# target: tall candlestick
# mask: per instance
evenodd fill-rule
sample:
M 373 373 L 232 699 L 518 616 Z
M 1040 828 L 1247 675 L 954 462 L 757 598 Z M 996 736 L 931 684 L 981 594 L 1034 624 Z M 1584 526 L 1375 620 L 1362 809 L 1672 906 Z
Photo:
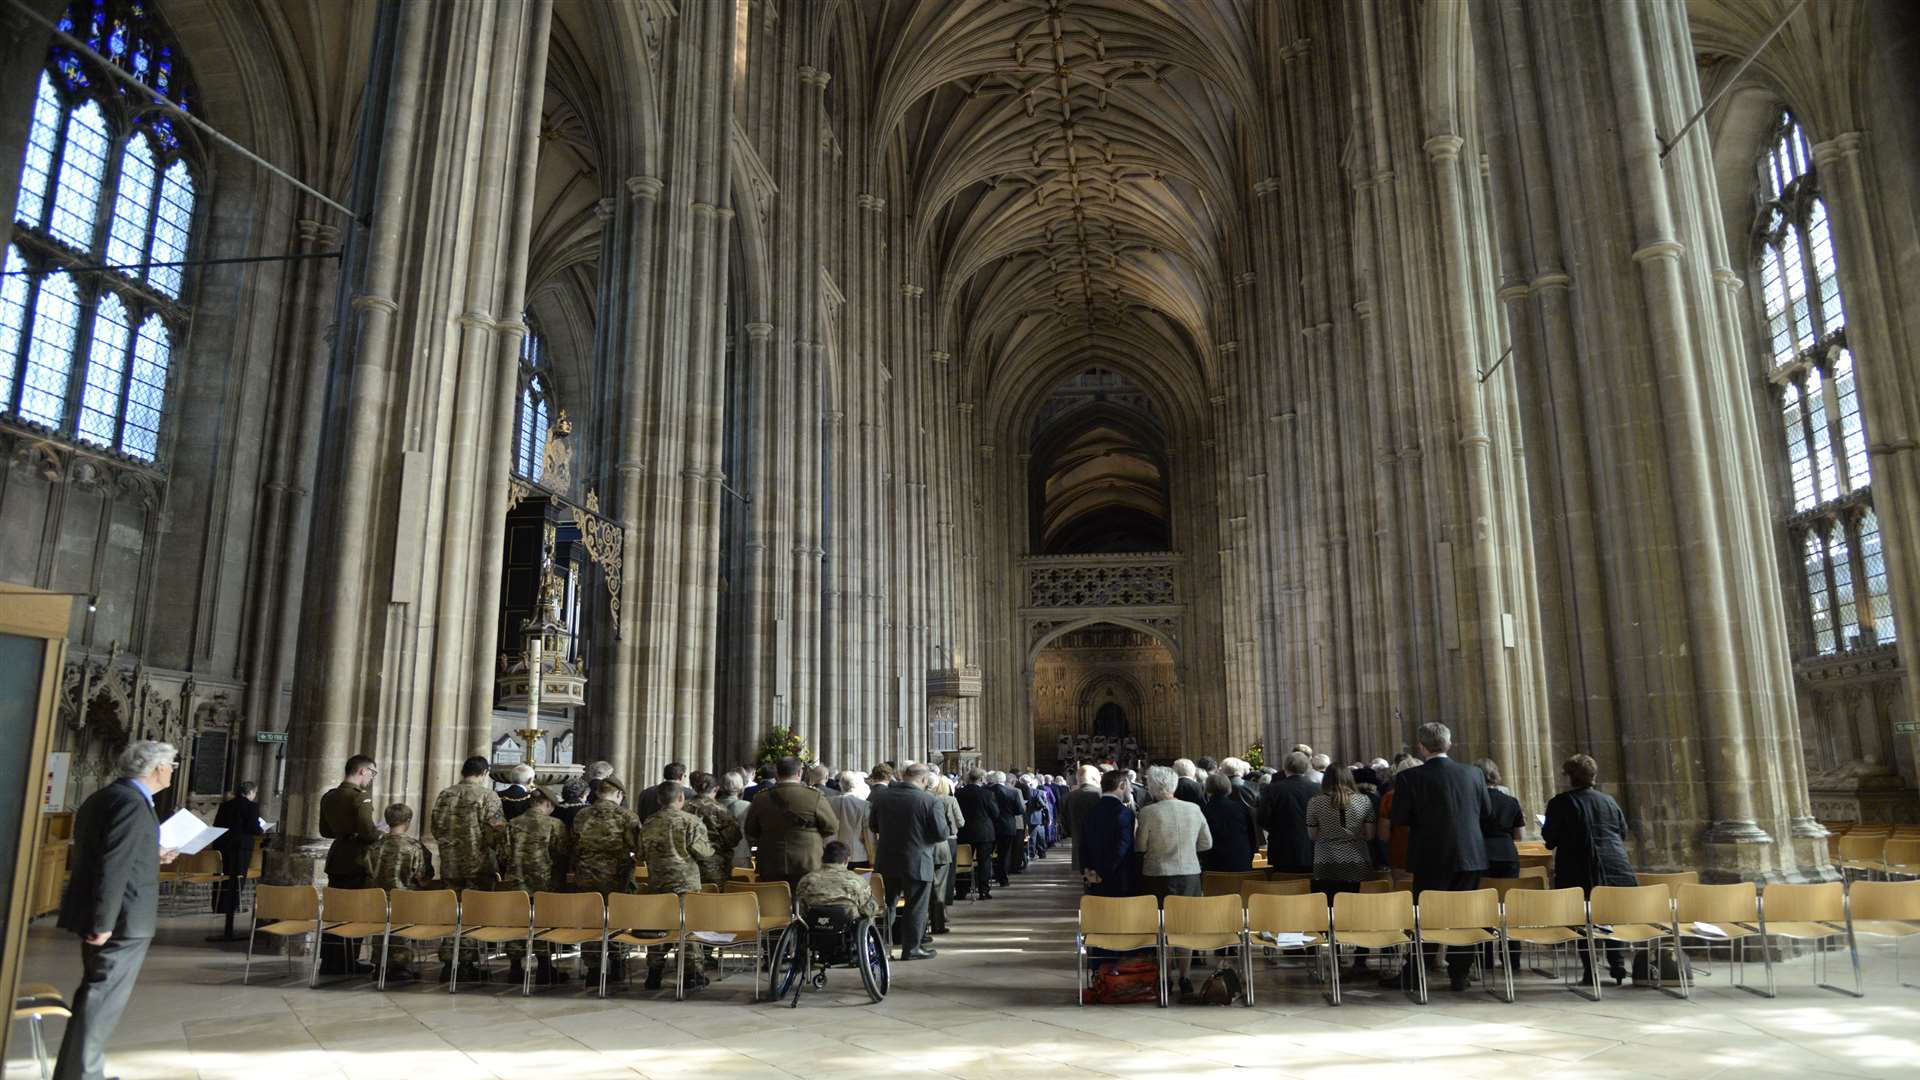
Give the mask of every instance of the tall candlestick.
M 535 636 L 530 645 L 528 713 L 528 729 L 539 730 L 539 717 L 538 713 L 542 678 L 542 653 L 543 639 Z

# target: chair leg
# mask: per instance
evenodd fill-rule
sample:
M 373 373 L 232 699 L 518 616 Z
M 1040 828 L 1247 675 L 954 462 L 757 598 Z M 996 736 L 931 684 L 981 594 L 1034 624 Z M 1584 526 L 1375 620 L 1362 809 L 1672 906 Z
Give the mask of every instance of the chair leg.
M 323 933 L 317 921 L 312 934 L 313 949 L 310 965 L 309 988 L 317 987 L 318 968 L 323 947 Z
M 248 984 L 256 937 L 259 927 L 259 918 L 256 910 L 248 937 L 248 942 L 245 966 L 243 970 L 243 986 Z
M 1084 1007 L 1088 990 L 1087 969 L 1087 949 L 1083 938 L 1076 934 L 1076 1004 Z
M 1340 981 L 1340 970 L 1341 966 L 1337 940 L 1330 930 L 1323 943 L 1330 972 L 1329 984 L 1330 990 L 1330 1004 L 1335 1007 L 1342 1005 L 1342 995 Z
M 527 943 L 527 951 L 522 963 L 523 976 L 522 997 L 529 997 L 531 993 L 532 977 L 532 972 L 534 965 L 534 935 L 530 925 Z
M 387 979 L 390 954 L 390 948 L 391 926 L 382 937 L 382 943 L 376 981 L 377 989 L 384 991 Z
M 682 939 L 676 948 L 676 984 L 674 990 L 674 996 L 676 1001 L 684 1000 L 684 984 L 686 953 L 690 935 L 683 935 Z
M 457 987 L 461 946 L 462 942 L 458 926 L 453 941 L 451 954 L 447 963 L 451 964 L 448 982 L 450 995 L 457 992 Z
M 36 1060 L 42 1080 L 49 1080 L 51 1074 L 50 1065 L 46 1050 L 42 1028 L 42 1017 L 37 1015 L 30 1018 L 30 1027 L 31 1039 Z
M 1168 964 L 1168 950 L 1162 941 L 1156 948 L 1158 965 L 1158 1006 L 1166 1009 L 1169 1005 L 1169 996 L 1167 990 Z

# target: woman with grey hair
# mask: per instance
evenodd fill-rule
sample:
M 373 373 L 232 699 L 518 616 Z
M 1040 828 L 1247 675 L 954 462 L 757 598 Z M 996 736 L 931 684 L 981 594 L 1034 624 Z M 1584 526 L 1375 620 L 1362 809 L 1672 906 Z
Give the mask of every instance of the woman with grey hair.
M 1213 837 L 1201 808 L 1176 797 L 1178 778 L 1172 769 L 1156 765 L 1147 770 L 1147 788 L 1154 801 L 1136 811 L 1135 849 L 1141 860 L 1145 887 L 1163 901 L 1169 895 L 1200 897 L 1203 893 L 1199 854 L 1213 848 Z M 1181 994 L 1191 993 L 1189 952 L 1176 949 L 1173 958 Z

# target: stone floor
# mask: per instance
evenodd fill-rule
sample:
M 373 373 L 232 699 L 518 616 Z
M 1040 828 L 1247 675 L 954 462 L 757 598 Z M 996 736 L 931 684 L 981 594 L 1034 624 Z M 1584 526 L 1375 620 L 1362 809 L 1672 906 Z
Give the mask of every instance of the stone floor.
M 584 992 L 542 992 L 529 999 L 496 983 L 450 995 L 429 983 L 381 993 L 358 981 L 309 990 L 274 961 L 256 965 L 256 983 L 241 987 L 242 952 L 200 942 L 213 927 L 211 916 L 174 919 L 152 951 L 108 1062 L 117 1077 L 295 1079 L 311 1077 L 568 1077 L 846 1077 L 898 1071 L 962 1077 L 1030 1077 L 1046 1072 L 1129 1077 L 1350 1076 L 1433 1068 L 1472 1077 L 1668 1077 L 1700 1080 L 1723 1075 L 1913 1075 L 1920 1058 L 1920 991 L 1897 988 L 1884 942 L 1868 947 L 1869 996 L 1861 1001 L 1812 988 L 1808 960 L 1780 967 L 1781 997 L 1768 1001 L 1728 987 L 1725 959 L 1715 962 L 1695 1003 L 1680 1002 L 1651 989 L 1622 989 L 1592 1004 L 1529 974 L 1514 1006 L 1478 993 L 1437 992 L 1426 1008 L 1370 986 L 1351 990 L 1343 1007 L 1328 1008 L 1298 970 L 1257 972 L 1257 1007 L 1075 1006 L 1072 942 L 1076 896 L 1062 848 L 987 901 L 961 905 L 936 960 L 896 965 L 893 992 L 883 1004 L 869 1005 L 853 970 L 837 971 L 827 994 L 809 994 L 799 1009 L 751 1001 L 746 976 L 734 973 L 686 1002 L 636 990 L 604 1002 Z M 71 987 L 77 978 L 77 950 L 44 919 L 32 931 L 26 978 Z M 16 1026 L 6 1079 L 34 1077 L 25 1030 Z M 1920 954 L 1904 974 L 1920 976 Z

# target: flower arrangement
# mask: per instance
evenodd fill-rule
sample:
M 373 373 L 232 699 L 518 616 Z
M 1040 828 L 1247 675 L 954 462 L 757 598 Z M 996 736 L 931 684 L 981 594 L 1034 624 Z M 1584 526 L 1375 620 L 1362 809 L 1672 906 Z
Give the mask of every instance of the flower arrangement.
M 813 763 L 813 756 L 799 735 L 791 729 L 783 726 L 773 726 L 763 738 L 755 760 L 760 764 L 771 767 L 784 757 L 795 757 L 805 764 Z
M 1257 770 L 1264 767 L 1264 746 L 1262 741 L 1256 740 L 1250 744 L 1242 756 L 1253 769 Z

